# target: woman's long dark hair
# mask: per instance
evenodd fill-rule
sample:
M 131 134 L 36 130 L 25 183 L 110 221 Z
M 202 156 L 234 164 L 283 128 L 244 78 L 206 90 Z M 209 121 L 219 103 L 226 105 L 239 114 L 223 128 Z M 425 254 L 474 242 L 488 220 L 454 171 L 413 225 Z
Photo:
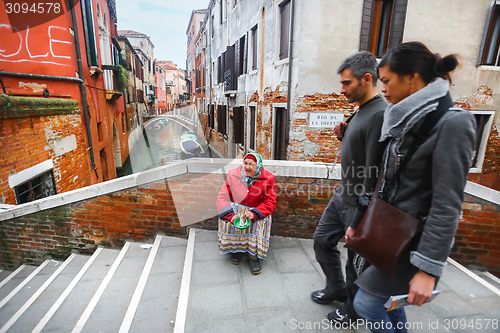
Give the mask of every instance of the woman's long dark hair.
M 400 75 L 405 75 L 419 73 L 426 84 L 430 83 L 439 77 L 447 80 L 451 82 L 450 72 L 454 70 L 458 65 L 458 61 L 456 56 L 452 54 L 442 58 L 439 54 L 433 54 L 423 43 L 417 42 L 408 42 L 399 45 L 386 53 L 382 58 L 378 66 L 378 68 L 388 65 L 390 70 Z

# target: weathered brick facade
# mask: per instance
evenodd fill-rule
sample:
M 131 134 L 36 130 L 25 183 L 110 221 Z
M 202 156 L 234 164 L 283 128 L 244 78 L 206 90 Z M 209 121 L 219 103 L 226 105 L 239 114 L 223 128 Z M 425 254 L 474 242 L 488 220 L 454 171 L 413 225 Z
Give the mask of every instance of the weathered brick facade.
M 10 188 L 8 179 L 10 175 L 51 159 L 54 164 L 54 174 L 57 192 L 61 193 L 90 185 L 91 181 L 83 126 L 80 111 L 75 100 L 49 99 L 21 97 L 10 97 L 6 95 L 0 95 L 0 203 L 17 204 L 14 189 Z M 57 149 L 57 143 L 66 138 L 71 138 L 75 143 L 75 147 L 69 147 L 64 153 Z
M 318 94 L 303 96 L 297 103 L 297 108 L 294 121 L 292 125 L 291 132 L 295 134 L 290 142 L 290 159 L 295 160 L 303 160 L 330 163 L 334 162 L 334 158 L 340 143 L 333 134 L 333 129 L 329 128 L 309 128 L 309 114 L 312 112 L 320 112 L 341 113 L 345 115 L 345 119 L 354 112 L 354 104 L 348 103 L 345 97 L 334 93 L 330 94 Z
M 487 267 L 498 274 L 500 270 L 500 247 L 499 243 L 500 237 L 500 207 L 489 202 L 467 194 L 463 207 L 463 215 L 457 231 L 456 239 L 451 256 L 462 264 L 470 266 L 478 266 L 480 261 L 483 267 Z
M 23 262 L 37 262 L 49 255 L 59 258 L 67 256 L 73 249 L 91 253 L 98 245 L 120 247 L 125 240 L 149 238 L 160 232 L 180 236 L 184 236 L 189 225 L 213 230 L 217 229 L 215 203 L 217 194 L 224 181 L 224 174 L 220 173 L 221 165 L 214 167 L 207 173 L 197 173 L 198 164 L 180 163 L 175 168 L 184 168 L 171 177 L 161 178 L 173 167 L 165 166 L 145 173 L 124 177 L 118 180 L 97 184 L 77 193 L 46 198 L 42 206 L 31 204 L 13 214 L 8 211 L 0 212 L 0 257 L 3 264 L 13 268 Z M 297 162 L 296 166 L 271 166 L 269 170 L 274 170 L 278 187 L 278 204 L 273 216 L 272 235 L 291 237 L 311 238 L 317 222 L 338 184 L 338 180 L 332 179 L 324 167 L 322 175 L 310 174 L 311 167 Z M 457 233 L 457 239 L 451 256 L 463 264 L 483 267 L 500 276 L 500 254 L 497 246 L 500 235 L 500 205 L 468 195 L 464 207 L 464 214 Z M 50 200 L 60 203 L 50 207 Z M 77 195 L 84 195 L 76 200 L 71 197 Z

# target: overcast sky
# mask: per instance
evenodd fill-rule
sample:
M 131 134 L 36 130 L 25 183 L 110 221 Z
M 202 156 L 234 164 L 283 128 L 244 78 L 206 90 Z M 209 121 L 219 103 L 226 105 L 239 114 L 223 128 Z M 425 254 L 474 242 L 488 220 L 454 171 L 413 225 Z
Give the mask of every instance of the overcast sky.
M 192 10 L 199 9 L 206 9 L 211 0 L 116 0 L 118 30 L 132 30 L 143 33 L 149 36 L 154 46 L 154 55 L 156 59 L 164 61 L 172 61 L 182 69 L 186 69 L 186 57 L 187 39 L 186 32 Z

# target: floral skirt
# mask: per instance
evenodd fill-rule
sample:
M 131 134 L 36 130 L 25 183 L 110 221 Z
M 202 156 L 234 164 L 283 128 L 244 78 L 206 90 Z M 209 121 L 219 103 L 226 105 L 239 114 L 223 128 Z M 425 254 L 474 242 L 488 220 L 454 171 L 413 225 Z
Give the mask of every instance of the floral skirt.
M 266 259 L 269 246 L 269 242 L 272 220 L 271 216 L 268 216 L 261 220 L 253 221 L 249 227 L 245 229 L 238 229 L 231 223 L 219 218 L 218 223 L 218 233 L 219 249 L 221 254 L 242 252 L 241 253 L 247 252 L 252 256 L 256 255 L 261 259 Z M 231 203 L 234 213 L 238 215 L 249 209 L 249 207 L 235 203 Z

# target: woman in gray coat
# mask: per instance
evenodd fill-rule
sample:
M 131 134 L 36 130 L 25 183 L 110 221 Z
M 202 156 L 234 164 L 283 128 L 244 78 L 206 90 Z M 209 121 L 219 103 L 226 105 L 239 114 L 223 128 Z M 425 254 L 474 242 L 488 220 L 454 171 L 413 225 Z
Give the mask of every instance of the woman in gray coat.
M 387 147 L 383 157 L 384 168 L 382 190 L 384 200 L 409 214 L 425 221 L 424 231 L 418 243 L 405 254 L 398 264 L 395 279 L 391 279 L 372 265 L 360 275 L 356 282 L 360 288 L 354 302 L 356 312 L 367 320 L 372 332 L 405 332 L 406 318 L 404 308 L 386 312 L 384 305 L 391 295 L 409 294 L 408 303 L 420 306 L 428 301 L 446 264 L 460 217 L 464 189 L 473 156 L 476 137 L 475 118 L 471 113 L 453 105 L 449 92 L 450 73 L 457 67 L 457 59 L 453 54 L 443 58 L 430 52 L 426 46 L 418 42 L 403 43 L 385 54 L 379 65 L 379 76 L 383 86 L 382 92 L 390 103 L 385 112 L 380 141 L 387 141 Z M 444 111 L 441 116 L 435 117 L 437 108 Z

